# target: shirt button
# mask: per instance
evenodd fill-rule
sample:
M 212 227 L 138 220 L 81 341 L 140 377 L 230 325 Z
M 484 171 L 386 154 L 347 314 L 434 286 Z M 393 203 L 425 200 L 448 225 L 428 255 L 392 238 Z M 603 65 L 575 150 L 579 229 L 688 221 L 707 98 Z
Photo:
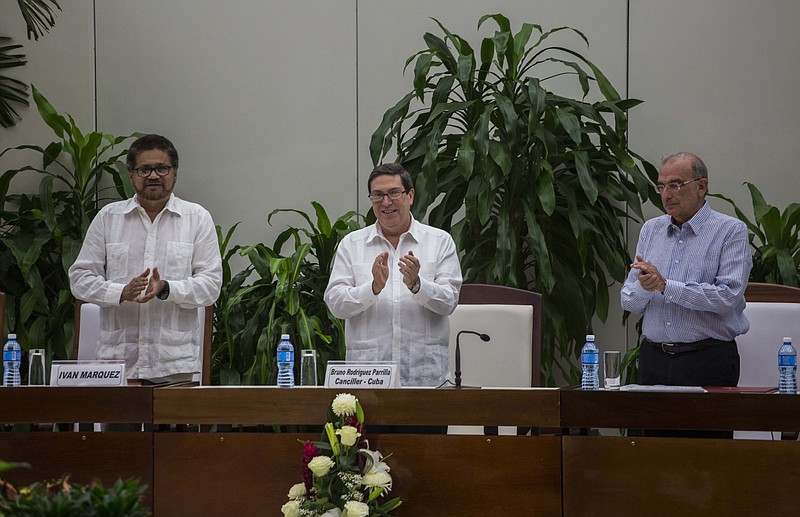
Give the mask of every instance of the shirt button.
M 671 322 L 667 322 L 667 324 L 666 322 L 667 326 L 671 326 Z

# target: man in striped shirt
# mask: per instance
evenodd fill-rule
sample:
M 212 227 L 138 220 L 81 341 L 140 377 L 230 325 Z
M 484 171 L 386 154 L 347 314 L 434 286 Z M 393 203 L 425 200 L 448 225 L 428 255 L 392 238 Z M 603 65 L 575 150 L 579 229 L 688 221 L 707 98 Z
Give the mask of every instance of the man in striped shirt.
M 712 210 L 705 199 L 708 187 L 708 176 L 705 164 L 695 155 L 683 152 L 666 157 L 660 167 L 657 188 L 667 214 L 647 221 L 642 228 L 636 250 L 636 258 L 621 291 L 621 308 L 634 313 L 643 313 L 643 341 L 639 359 L 639 383 L 651 385 L 736 386 L 739 378 L 739 357 L 735 338 L 749 329 L 749 323 L 743 313 L 745 306 L 744 293 L 752 264 L 747 228 L 743 222 Z

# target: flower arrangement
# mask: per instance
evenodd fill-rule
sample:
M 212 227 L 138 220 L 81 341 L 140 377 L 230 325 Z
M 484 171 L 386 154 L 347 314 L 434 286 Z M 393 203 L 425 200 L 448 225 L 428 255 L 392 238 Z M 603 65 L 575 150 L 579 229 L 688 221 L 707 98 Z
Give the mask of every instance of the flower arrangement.
M 316 442 L 306 441 L 303 448 L 302 471 L 303 482 L 293 485 L 288 493 L 289 501 L 282 506 L 281 511 L 285 517 L 363 517 L 386 516 L 403 502 L 398 497 L 380 504 L 378 500 L 392 489 L 390 469 L 380 452 L 370 450 L 366 435 L 363 410 L 357 398 L 351 394 L 343 393 L 335 397 L 328 411 L 328 417 L 321 440 Z

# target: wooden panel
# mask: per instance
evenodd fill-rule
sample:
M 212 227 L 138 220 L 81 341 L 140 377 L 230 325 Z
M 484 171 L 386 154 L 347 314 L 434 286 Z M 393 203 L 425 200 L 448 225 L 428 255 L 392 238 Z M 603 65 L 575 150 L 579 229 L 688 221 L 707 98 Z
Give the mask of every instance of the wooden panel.
M 25 462 L 31 464 L 32 469 L 16 469 L 3 475 L 17 486 L 26 486 L 34 482 L 56 478 L 69 474 L 72 481 L 87 483 L 98 477 L 106 487 L 113 484 L 117 479 L 135 477 L 148 486 L 145 503 L 152 508 L 153 466 L 153 432 L 125 433 L 79 433 L 65 432 L 59 433 L 37 432 L 0 432 L 0 457 L 5 461 Z
M 639 515 L 689 516 L 726 515 L 797 515 L 797 499 L 788 495 L 787 488 L 800 485 L 800 450 L 796 443 L 760 441 L 653 438 L 621 438 L 565 436 L 563 440 L 564 517 Z
M 146 387 L 24 387 L 14 388 L 0 388 L 0 420 L 4 423 L 71 422 L 110 422 L 123 423 L 140 422 L 147 423 L 152 422 L 152 388 Z
M 370 443 L 374 449 L 393 454 L 388 461 L 395 482 L 391 497 L 400 496 L 404 502 L 398 515 L 448 515 L 471 516 L 500 515 L 508 516 L 561 515 L 561 465 L 559 437 L 501 437 L 422 435 L 383 435 L 371 437 Z M 317 435 L 232 433 L 209 434 L 170 433 L 155 435 L 155 515 L 274 515 L 285 502 L 288 490 L 295 483 L 301 482 L 300 467 L 302 447 L 297 438 L 317 439 Z
M 800 430 L 800 397 L 784 395 L 756 393 L 669 393 L 602 391 L 586 392 L 579 390 L 561 390 L 562 427 L 639 428 L 663 429 L 742 430 L 770 430 L 793 431 Z
M 530 390 L 441 390 L 425 389 L 357 390 L 347 389 L 359 398 L 371 424 L 440 425 L 505 425 L 529 427 L 556 427 L 560 426 L 559 411 L 559 391 L 550 389 Z M 306 388 L 281 389 L 270 387 L 255 388 L 175 388 L 159 389 L 154 392 L 155 423 L 236 424 L 319 424 L 323 422 L 329 405 L 335 395 L 346 390 L 340 389 Z
M 746 286 L 745 298 L 747 302 L 769 302 L 800 303 L 800 288 L 783 285 L 751 282 Z

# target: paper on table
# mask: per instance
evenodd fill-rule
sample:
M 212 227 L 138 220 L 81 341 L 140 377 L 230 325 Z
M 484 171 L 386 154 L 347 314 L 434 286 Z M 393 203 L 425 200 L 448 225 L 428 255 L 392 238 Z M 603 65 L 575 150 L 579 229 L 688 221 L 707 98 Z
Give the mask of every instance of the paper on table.
M 706 391 L 703 387 L 695 386 L 678 386 L 656 385 L 649 385 L 629 384 L 620 387 L 620 391 L 654 392 L 672 392 L 695 393 L 705 393 Z

